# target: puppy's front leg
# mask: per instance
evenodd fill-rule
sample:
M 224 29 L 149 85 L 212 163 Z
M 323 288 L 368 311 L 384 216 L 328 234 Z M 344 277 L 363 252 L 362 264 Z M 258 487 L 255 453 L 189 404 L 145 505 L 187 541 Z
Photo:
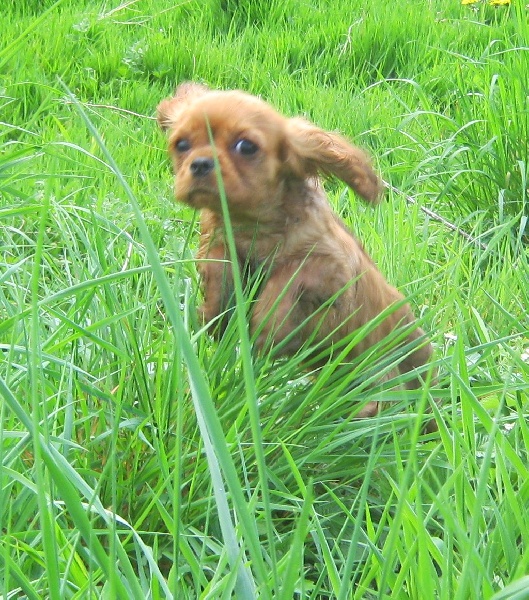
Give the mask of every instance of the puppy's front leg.
M 299 269 L 299 263 L 288 263 L 290 264 L 276 266 L 273 272 L 265 284 L 253 309 L 250 325 L 252 335 L 257 333 L 256 346 L 258 350 L 270 345 L 277 345 L 293 332 L 302 321 L 298 303 L 300 294 L 301 280 Z M 282 353 L 287 354 L 294 352 L 299 349 L 303 341 L 299 332 L 289 342 L 286 348 L 283 348 Z
M 291 335 L 287 343 L 281 348 L 281 354 L 288 355 L 295 353 L 307 341 L 315 326 L 321 328 L 324 336 L 337 327 L 340 317 L 339 312 L 330 307 L 328 311 L 311 318 L 325 300 L 326 295 L 330 297 L 344 287 L 344 283 L 336 276 L 315 279 L 314 272 L 319 273 L 323 272 L 318 267 L 319 262 L 326 264 L 324 259 L 308 261 L 300 269 L 300 263 L 295 263 L 276 268 L 264 287 L 254 308 L 251 323 L 252 334 L 257 333 L 256 345 L 258 350 L 271 345 L 278 345 Z M 379 410 L 378 402 L 370 401 L 357 412 L 356 418 L 365 418 L 375 416 Z M 316 340 L 322 336 L 317 335 Z
M 343 307 L 348 305 L 340 300 L 328 305 L 328 301 L 343 290 L 346 294 L 349 281 L 342 271 L 330 262 L 329 256 L 310 256 L 301 261 L 293 260 L 274 265 L 273 271 L 261 292 L 253 312 L 251 323 L 251 332 L 257 334 L 256 346 L 260 349 L 267 344 L 277 345 L 290 336 L 289 340 L 281 349 L 281 354 L 291 354 L 297 351 L 311 336 L 315 336 L 315 341 L 321 340 L 341 325 L 342 321 L 349 319 L 351 315 L 347 312 L 343 314 Z
M 220 244 L 209 248 L 203 257 L 199 251 L 197 258 L 206 259 L 199 262 L 197 267 L 201 278 L 201 285 L 204 301 L 197 311 L 200 317 L 204 323 L 211 323 L 211 332 L 216 336 L 221 336 L 226 327 L 228 319 L 227 311 L 230 298 L 233 292 L 233 278 L 231 266 L 227 260 L 224 245 Z

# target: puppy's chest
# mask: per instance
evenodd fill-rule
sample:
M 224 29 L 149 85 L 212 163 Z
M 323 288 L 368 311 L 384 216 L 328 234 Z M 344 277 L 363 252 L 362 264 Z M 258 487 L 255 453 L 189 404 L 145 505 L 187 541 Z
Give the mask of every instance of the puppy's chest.
M 265 271 L 269 274 L 281 253 L 281 240 L 266 239 L 266 240 L 254 238 L 252 239 L 238 240 L 236 243 L 237 254 L 240 266 L 244 275 L 247 280 L 259 275 L 260 274 L 264 275 Z

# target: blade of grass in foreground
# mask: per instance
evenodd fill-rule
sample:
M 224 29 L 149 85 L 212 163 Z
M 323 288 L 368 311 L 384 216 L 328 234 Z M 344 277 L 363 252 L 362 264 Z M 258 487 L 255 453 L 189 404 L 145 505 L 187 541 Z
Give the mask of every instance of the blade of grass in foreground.
M 183 322 L 176 296 L 167 279 L 159 258 L 157 249 L 152 239 L 135 196 L 95 127 L 75 97 L 65 88 L 68 95 L 103 153 L 110 168 L 125 192 L 135 215 L 142 240 L 166 309 L 168 318 L 175 332 L 175 338 L 181 346 L 182 355 L 187 366 L 192 396 L 207 454 L 209 468 L 215 483 L 223 484 L 220 469 L 224 472 L 226 484 L 231 494 L 233 504 L 238 514 L 251 557 L 253 566 L 262 585 L 261 592 L 266 599 L 270 596 L 265 586 L 268 578 L 262 555 L 259 537 L 255 522 L 249 510 L 211 395 L 208 383 L 200 365 Z M 244 565 L 243 551 L 237 541 L 237 534 L 231 518 L 228 499 L 223 485 L 215 485 L 215 499 L 221 516 L 220 523 L 231 566 L 238 573 L 236 589 L 239 598 L 251 598 L 255 596 L 255 586 L 250 569 Z
M 38 305 L 39 283 L 44 241 L 44 235 L 49 215 L 49 204 L 46 195 L 40 211 L 40 221 L 35 251 L 35 255 L 31 279 L 31 313 L 29 339 L 29 355 L 28 366 L 30 374 L 30 389 L 32 420 L 30 429 L 33 439 L 34 465 L 37 485 L 37 498 L 39 510 L 39 520 L 42 531 L 44 558 L 47 569 L 47 578 L 50 600 L 60 599 L 60 581 L 57 542 L 53 525 L 54 515 L 54 507 L 50 505 L 51 490 L 49 488 L 49 480 L 46 476 L 42 457 L 44 450 L 43 446 L 48 443 L 47 427 L 46 402 L 42 402 L 41 391 L 46 388 L 43 382 L 41 347 L 39 331 L 39 314 Z M 41 422 L 44 433 L 44 441 L 41 437 Z
M 525 576 L 514 582 L 508 585 L 502 590 L 494 595 L 491 600 L 529 600 L 529 576 Z
M 245 385 L 247 406 L 249 415 L 257 466 L 261 485 L 261 492 L 268 539 L 268 549 L 272 566 L 272 573 L 275 589 L 279 589 L 279 581 L 277 575 L 276 557 L 269 486 L 262 432 L 251 351 L 251 345 L 247 323 L 246 310 L 240 265 L 225 191 L 218 158 L 212 132 L 208 122 L 208 133 L 214 154 L 216 178 L 220 194 L 222 212 L 233 276 L 235 296 L 237 326 L 240 338 L 240 347 Z

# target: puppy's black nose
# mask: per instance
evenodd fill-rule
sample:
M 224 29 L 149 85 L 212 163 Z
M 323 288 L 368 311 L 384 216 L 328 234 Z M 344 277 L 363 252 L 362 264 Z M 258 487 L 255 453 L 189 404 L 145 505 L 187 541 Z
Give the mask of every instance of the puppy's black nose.
M 190 169 L 191 172 L 194 177 L 203 177 L 210 173 L 214 168 L 214 161 L 212 158 L 204 157 L 198 157 L 191 162 Z

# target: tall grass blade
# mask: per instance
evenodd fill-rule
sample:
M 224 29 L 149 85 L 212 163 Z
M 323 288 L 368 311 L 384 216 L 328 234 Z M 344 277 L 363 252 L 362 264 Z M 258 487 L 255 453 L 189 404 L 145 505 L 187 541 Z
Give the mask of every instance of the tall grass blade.
M 182 355 L 187 366 L 191 387 L 193 401 L 199 417 L 199 423 L 204 440 L 209 440 L 211 435 L 211 446 L 218 460 L 214 460 L 212 454 L 208 454 L 208 464 L 216 482 L 223 481 L 218 466 L 224 471 L 225 479 L 241 522 L 245 540 L 248 545 L 254 567 L 261 583 L 267 580 L 258 534 L 243 494 L 234 464 L 229 452 L 221 425 L 216 412 L 206 378 L 203 373 L 182 320 L 179 307 L 175 299 L 174 290 L 170 287 L 159 259 L 158 251 L 153 242 L 137 201 L 132 191 L 106 147 L 97 130 L 73 95 L 67 91 L 70 98 L 104 155 L 109 166 L 127 195 L 136 218 L 138 227 L 169 319 L 175 331 L 175 338 L 181 346 Z M 248 598 L 255 588 L 251 572 L 243 561 L 243 551 L 237 542 L 236 547 L 229 545 L 228 550 L 232 567 L 238 572 L 238 588 L 242 598 Z M 231 544 L 238 538 L 231 517 L 222 524 L 228 536 L 225 544 Z M 226 509 L 228 501 L 223 489 L 217 489 L 218 498 L 222 498 L 222 515 L 230 517 Z M 263 597 L 268 597 L 268 592 L 263 588 Z

